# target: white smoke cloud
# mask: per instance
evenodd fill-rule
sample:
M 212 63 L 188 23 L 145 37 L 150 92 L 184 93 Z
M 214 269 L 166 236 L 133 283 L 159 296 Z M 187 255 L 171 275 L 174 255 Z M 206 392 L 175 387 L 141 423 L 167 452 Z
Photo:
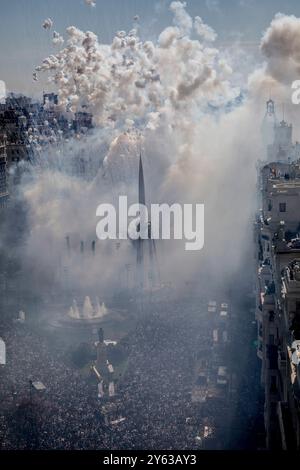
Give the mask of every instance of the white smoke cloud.
M 202 18 L 196 15 L 194 23 L 194 27 L 196 32 L 200 37 L 201 38 L 206 41 L 215 41 L 217 37 L 217 35 L 215 31 L 209 26 L 203 22 Z
M 52 42 L 54 45 L 60 46 L 64 43 L 64 39 L 58 32 L 54 31 L 53 33 L 53 37 Z
M 291 94 L 292 96 L 291 86 L 293 81 L 298 79 L 300 75 L 300 19 L 292 15 L 285 15 L 278 12 L 273 19 L 262 37 L 260 48 L 263 64 L 256 67 L 254 71 L 250 74 L 248 82 L 248 87 L 252 97 L 258 101 L 264 101 L 271 96 L 275 101 L 277 105 L 277 116 L 280 120 L 283 116 L 283 106 L 285 110 L 285 115 L 292 122 L 297 122 L 300 116 L 299 111 L 299 106 L 292 105 Z M 299 139 L 300 135 L 298 126 L 294 126 L 294 138 Z
M 96 5 L 96 1 L 94 0 L 85 0 L 85 2 L 88 6 L 95 7 Z
M 42 24 L 42 27 L 47 30 L 48 28 L 48 30 L 52 28 L 53 24 L 53 22 L 51 18 L 48 18 L 44 20 Z
M 173 12 L 174 16 L 174 21 L 175 25 L 180 29 L 181 34 L 187 35 L 191 32 L 193 24 L 192 18 L 190 16 L 187 12 L 186 10 L 186 6 L 187 6 L 186 2 L 174 1 L 170 4 L 170 10 Z
M 102 44 L 91 31 L 84 32 L 73 26 L 67 29 L 66 45 L 61 51 L 46 58 L 36 71 L 47 73 L 52 84 L 57 87 L 61 108 L 74 113 L 85 108 L 93 113 L 96 129 L 83 146 L 99 170 L 93 181 L 85 181 L 64 170 L 79 150 L 81 143 L 75 144 L 72 152 L 63 151 L 58 160 L 39 178 L 24 186 L 24 196 L 28 203 L 32 230 L 28 245 L 30 255 L 43 259 L 46 271 L 49 253 L 44 250 L 41 240 L 50 238 L 54 252 L 58 253 L 66 233 L 71 232 L 90 243 L 95 234 L 95 209 L 100 202 L 113 202 L 118 193 L 127 193 L 134 199 L 137 195 L 138 155 L 142 149 L 146 180 L 146 198 L 152 202 L 196 202 L 205 204 L 206 221 L 204 250 L 190 257 L 178 243 L 158 244 L 163 279 L 184 284 L 184 280 L 200 272 L 207 283 L 229 272 L 233 274 L 239 269 L 245 247 L 251 245 L 251 219 L 254 208 L 256 175 L 255 163 L 261 154 L 260 120 L 252 117 L 262 115 L 266 89 L 271 82 L 277 83 L 282 59 L 278 60 L 271 44 L 279 36 L 283 42 L 282 33 L 275 33 L 283 19 L 277 17 L 263 37 L 262 50 L 268 63 L 263 67 L 258 65 L 249 80 L 250 98 L 241 93 L 237 82 L 239 58 L 228 60 L 228 53 L 206 45 L 216 38 L 216 33 L 198 17 L 194 19 L 189 15 L 184 2 L 172 2 L 170 8 L 174 15 L 173 25 L 166 27 L 155 41 L 142 41 L 136 30 L 117 32 L 111 44 Z M 90 284 L 101 278 L 102 284 L 115 286 L 126 263 L 134 264 L 133 248 L 130 243 L 118 248 L 113 244 L 100 244 L 97 262 L 83 278 L 81 264 L 72 265 L 73 279 Z M 291 51 L 290 55 L 296 62 L 297 54 Z M 198 39 L 194 39 L 193 32 L 198 33 Z
M 278 13 L 274 18 L 264 35 L 261 42 L 261 50 L 267 61 L 267 67 L 266 72 L 277 81 L 283 83 L 291 82 L 300 75 L 300 18 L 296 18 L 294 15 L 289 16 Z
M 192 40 L 189 35 L 193 26 L 193 20 L 185 9 L 185 3 L 172 1 L 170 8 L 174 14 L 175 26 L 168 27 L 160 34 L 157 43 L 149 41 L 141 42 L 136 30 L 117 32 L 111 45 L 101 44 L 95 34 L 89 31 L 84 32 L 73 26 L 67 28 L 67 46 L 57 54 L 49 56 L 36 71 L 51 71 L 50 79 L 58 88 L 61 106 L 67 108 L 73 112 L 80 110 L 82 106 L 88 107 L 93 114 L 97 125 L 113 127 L 125 130 L 127 120 L 133 121 L 138 128 L 142 123 L 146 128 L 149 120 L 153 118 L 153 113 L 167 114 L 170 120 L 180 108 L 189 105 L 193 110 L 208 101 L 230 100 L 236 92 L 228 87 L 227 77 L 230 67 L 226 67 L 225 60 L 220 60 L 219 51 L 205 46 L 200 41 Z M 205 41 L 212 41 L 215 37 L 214 33 L 198 16 L 195 20 L 195 28 Z M 227 74 L 225 79 L 225 69 Z

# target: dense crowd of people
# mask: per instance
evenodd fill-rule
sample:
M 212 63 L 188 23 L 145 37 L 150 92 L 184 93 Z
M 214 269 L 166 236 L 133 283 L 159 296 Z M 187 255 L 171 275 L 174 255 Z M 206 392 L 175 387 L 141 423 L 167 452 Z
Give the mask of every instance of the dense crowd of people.
M 152 305 L 150 311 L 143 314 L 136 327 L 126 339 L 128 357 L 126 369 L 116 384 L 116 397 L 112 399 L 98 399 L 96 378 L 86 376 L 70 362 L 67 349 L 51 344 L 51 336 L 27 324 L 19 324 L 9 320 L 0 322 L 0 336 L 4 339 L 7 349 L 7 364 L 0 369 L 0 448 L 5 449 L 197 449 L 205 446 L 203 434 L 208 428 L 215 447 L 222 447 L 223 429 L 226 406 L 226 401 L 202 404 L 192 401 L 191 392 L 197 378 L 196 367 L 204 350 L 210 350 L 212 341 L 211 327 L 205 307 L 194 303 L 176 304 L 170 301 L 167 305 Z M 46 387 L 45 391 L 30 390 L 29 380 L 40 380 Z

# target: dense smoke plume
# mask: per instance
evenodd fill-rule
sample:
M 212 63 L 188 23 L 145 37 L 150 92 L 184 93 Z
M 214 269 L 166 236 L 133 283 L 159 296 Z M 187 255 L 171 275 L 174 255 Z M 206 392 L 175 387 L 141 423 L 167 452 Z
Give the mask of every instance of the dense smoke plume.
M 277 107 L 277 117 L 280 121 L 284 114 L 291 122 L 296 123 L 299 118 L 299 107 L 292 104 L 292 91 L 291 86 L 294 80 L 298 80 L 300 75 L 299 34 L 300 19 L 292 15 L 285 15 L 279 12 L 273 19 L 261 38 L 260 50 L 264 60 L 263 64 L 255 69 L 249 78 L 249 88 L 252 98 L 257 101 L 262 99 L 262 97 L 271 97 L 276 101 Z M 298 126 L 294 126 L 294 138 L 298 140 L 300 136 Z
M 295 76 L 300 76 L 300 19 L 293 16 L 286 16 L 282 14 L 277 14 L 262 38 L 261 47 L 262 52 L 267 60 L 267 73 L 279 82 L 290 84 L 295 78 Z
M 141 40 L 137 29 L 117 32 L 111 44 L 103 44 L 92 31 L 83 32 L 74 26 L 67 28 L 64 48 L 56 54 L 51 55 L 36 69 L 36 73 L 48 72 L 50 83 L 58 90 L 60 107 L 65 112 L 73 114 L 84 109 L 93 113 L 95 128 L 92 135 L 71 143 L 72 151 L 59 150 L 59 157 L 54 151 L 39 160 L 35 169 L 23 180 L 23 194 L 29 208 L 31 230 L 27 243 L 27 259 L 39 266 L 39 280 L 65 256 L 65 235 L 72 234 L 88 246 L 95 237 L 96 209 L 99 203 L 116 201 L 117 194 L 128 194 L 134 200 L 137 196 L 138 154 L 142 152 L 145 169 L 147 202 L 205 203 L 205 247 L 200 253 L 186 253 L 181 242 L 157 242 L 163 281 L 183 286 L 188 279 L 200 282 L 216 282 L 224 276 L 228 279 L 239 271 L 247 249 L 251 249 L 252 221 L 255 199 L 255 162 L 262 154 L 259 116 L 263 116 L 263 107 L 272 84 L 273 96 L 285 94 L 299 68 L 299 18 L 277 15 L 263 36 L 261 50 L 266 62 L 258 65 L 246 84 L 230 79 L 235 72 L 226 59 L 226 51 L 221 52 L 213 45 L 218 34 L 199 17 L 191 18 L 184 2 L 176 1 L 169 6 L 174 16 L 172 25 L 165 28 L 154 42 Z M 91 258 L 72 262 L 72 283 L 80 285 L 95 285 L 107 290 L 117 287 L 126 264 L 135 264 L 134 250 L 130 241 L 120 244 L 97 241 L 97 263 L 92 263 Z M 72 175 L 66 168 L 79 151 L 81 145 L 88 152 L 92 167 L 96 169 L 94 178 L 88 179 Z

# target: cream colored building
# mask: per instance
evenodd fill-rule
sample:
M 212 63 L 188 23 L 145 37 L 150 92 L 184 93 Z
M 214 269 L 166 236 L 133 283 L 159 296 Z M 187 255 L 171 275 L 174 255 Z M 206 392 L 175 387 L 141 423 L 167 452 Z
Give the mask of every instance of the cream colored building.
M 257 295 L 256 316 L 258 331 L 258 346 L 257 353 L 262 362 L 261 380 L 265 393 L 264 415 L 266 431 L 266 446 L 271 449 L 300 449 L 300 371 L 298 363 L 298 353 L 300 363 L 300 161 L 291 163 L 275 162 L 260 166 L 259 183 L 261 191 L 261 207 L 255 226 L 257 269 Z

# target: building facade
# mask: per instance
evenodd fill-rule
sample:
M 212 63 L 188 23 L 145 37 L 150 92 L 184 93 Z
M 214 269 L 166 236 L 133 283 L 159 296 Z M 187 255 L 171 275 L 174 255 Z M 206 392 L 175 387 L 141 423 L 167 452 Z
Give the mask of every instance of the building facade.
M 264 417 L 266 432 L 266 446 L 270 449 L 300 449 L 300 443 L 300 161 L 297 157 L 297 144 L 292 144 L 292 126 L 282 121 L 274 132 L 274 143 L 268 147 L 267 162 L 258 162 L 258 178 L 260 193 L 260 206 L 255 225 L 256 257 L 257 264 L 256 289 L 257 293 L 256 312 L 258 339 L 257 353 L 262 362 L 261 373 L 261 380 L 265 395 Z
M 11 196 L 14 192 L 14 188 L 20 181 L 23 166 L 18 163 L 23 162 L 33 162 L 46 152 L 55 150 L 65 151 L 65 144 L 73 139 L 77 142 L 85 139 L 87 134 L 93 129 L 92 115 L 84 109 L 74 114 L 63 112 L 59 106 L 58 94 L 50 93 L 44 93 L 42 102 L 35 102 L 29 97 L 10 93 L 4 101 L 0 103 L 0 134 L 6 134 L 5 152 L 6 156 L 6 169 L 10 170 L 9 189 Z M 70 171 L 81 176 L 95 170 L 90 163 L 89 155 L 84 145 L 82 145 L 81 155 L 74 155 Z
M 4 134 L 0 135 L 0 210 L 6 207 L 7 206 L 8 198 L 8 193 L 7 172 L 7 164 L 6 141 L 6 135 Z

